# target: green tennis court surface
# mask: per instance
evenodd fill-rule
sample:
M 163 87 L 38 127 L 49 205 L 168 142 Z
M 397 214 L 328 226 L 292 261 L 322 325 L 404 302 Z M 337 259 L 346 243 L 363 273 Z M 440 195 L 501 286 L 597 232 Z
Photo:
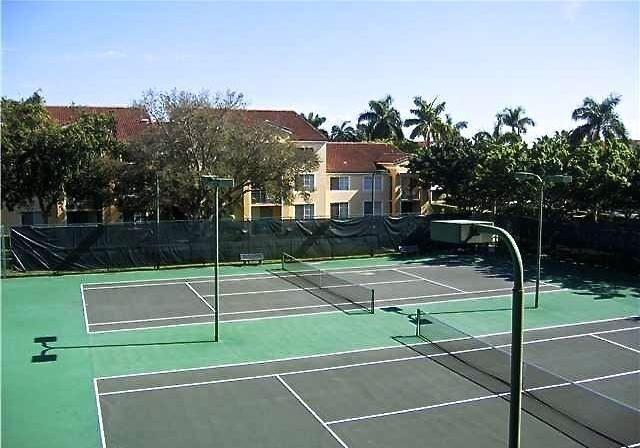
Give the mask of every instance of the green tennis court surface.
M 9 447 L 141 447 L 260 446 L 271 447 L 506 446 L 509 390 L 493 389 L 443 360 L 456 358 L 415 335 L 417 307 L 475 338 L 450 341 L 454 355 L 461 350 L 485 360 L 486 347 L 474 345 L 478 340 L 508 352 L 510 317 L 510 269 L 477 260 L 454 258 L 400 261 L 382 258 L 316 263 L 340 281 L 322 284 L 322 290 L 336 291 L 360 284 L 375 291 L 375 313 L 350 313 L 359 306 L 350 300 L 328 300 L 310 285 L 300 287 L 275 265 L 224 269 L 221 284 L 221 343 L 211 343 L 214 312 L 209 268 L 15 279 L 3 280 L 2 444 Z M 532 310 L 532 283 L 527 283 L 525 360 L 551 375 L 525 375 L 525 387 L 539 389 L 574 408 L 594 406 L 594 417 L 601 424 L 615 407 L 617 418 L 607 425 L 612 434 L 591 434 L 590 446 L 634 446 L 640 439 L 635 423 L 639 414 L 640 286 L 635 279 L 600 271 L 558 266 L 545 272 L 540 308 Z M 530 411 L 523 419 L 523 446 L 573 447 L 586 445 L 565 427 L 561 417 Z M 590 390 L 589 402 L 571 395 L 570 386 L 579 384 Z M 58 356 L 55 362 L 31 362 L 41 354 Z M 34 343 L 34 338 L 55 336 L 57 340 L 43 343 Z M 595 406 L 597 401 L 614 407 Z

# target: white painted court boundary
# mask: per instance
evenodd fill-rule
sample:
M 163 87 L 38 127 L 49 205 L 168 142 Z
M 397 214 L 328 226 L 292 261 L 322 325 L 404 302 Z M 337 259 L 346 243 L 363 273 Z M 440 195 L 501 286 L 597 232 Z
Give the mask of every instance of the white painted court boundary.
M 194 276 L 192 277 L 180 277 L 163 279 L 161 278 L 141 280 L 126 280 L 106 282 L 82 283 L 86 290 L 112 289 L 119 288 L 153 286 L 174 285 L 181 284 L 188 280 L 191 283 L 207 283 L 213 280 L 213 276 Z M 364 274 L 388 271 L 407 270 L 429 268 L 473 269 L 474 265 L 403 265 L 391 264 L 389 265 L 376 265 L 367 267 L 347 268 L 322 268 L 323 270 L 328 271 L 334 274 Z M 293 277 L 290 274 L 274 275 L 268 272 L 262 273 L 246 273 L 222 275 L 219 282 L 231 282 L 260 280 L 287 277 Z M 541 284 L 553 285 L 550 281 L 542 281 Z M 410 274 L 403 272 L 406 276 Z
M 223 368 L 247 366 L 318 358 L 373 351 L 397 350 L 402 349 L 403 345 L 398 344 L 394 345 L 335 352 L 330 353 L 298 356 L 267 360 L 225 364 L 191 368 L 165 370 L 100 377 L 95 377 L 96 381 L 134 377 L 142 377 L 152 375 L 170 374 L 175 373 L 219 369 Z M 530 344 L 581 337 L 627 331 L 640 329 L 640 326 L 629 327 L 595 332 L 588 332 L 542 339 L 531 341 L 526 341 L 525 344 Z M 589 321 L 573 324 L 560 324 L 523 330 L 526 332 L 530 332 L 561 328 L 576 327 L 593 324 L 621 321 L 636 317 L 634 316 Z M 332 370 L 337 367 L 342 368 L 386 362 L 392 362 L 396 359 L 375 361 L 323 368 L 284 373 L 279 375 L 284 375 L 326 370 Z M 510 334 L 509 331 L 476 335 L 474 338 L 485 338 Z M 435 341 L 440 343 L 460 340 L 464 338 L 458 338 Z M 423 354 L 404 358 L 404 360 L 425 357 Z M 408 346 L 427 345 L 431 343 L 426 343 L 408 344 Z M 176 385 L 158 387 L 160 388 L 175 387 Z M 275 374 L 265 374 L 264 377 L 270 377 Z M 228 380 L 214 380 L 214 382 L 223 382 Z M 121 391 L 108 394 L 127 393 Z M 253 376 L 245 379 L 255 378 L 263 376 Z M 508 347 L 508 344 L 495 347 Z M 211 382 L 204 382 L 199 384 L 208 384 Z M 235 378 L 230 380 L 239 381 Z M 473 351 L 478 349 L 469 349 Z
M 353 305 L 352 301 L 333 304 L 323 303 L 323 304 L 252 310 L 221 313 L 220 316 L 253 314 L 324 308 L 332 308 L 339 306 Z M 445 297 L 468 294 L 481 294 L 511 290 L 511 288 L 501 288 L 489 290 L 458 292 L 384 299 L 377 299 L 375 303 L 386 303 L 400 301 Z M 87 324 L 88 327 L 135 323 L 186 319 L 213 316 L 213 314 L 192 315 L 143 319 L 119 321 L 99 322 Z M 246 318 L 225 320 L 221 323 L 228 323 L 309 316 L 343 312 L 339 310 L 331 309 L 327 311 L 319 311 L 307 313 L 296 313 L 273 316 L 265 316 L 253 318 Z M 106 330 L 87 330 L 90 334 L 126 331 L 136 331 L 194 325 L 200 325 L 211 324 L 210 320 L 203 322 L 191 322 L 187 323 L 129 328 Z M 510 297 L 510 294 L 496 295 L 455 299 L 449 299 L 426 302 L 406 303 L 402 306 L 425 306 L 444 303 L 494 299 L 506 297 Z M 568 291 L 568 289 L 554 289 L 546 291 L 540 291 L 540 294 Z M 525 289 L 534 289 L 535 285 L 525 286 Z M 358 304 L 367 305 L 369 302 L 354 302 Z M 376 309 L 384 308 L 388 305 L 374 307 Z M 208 295 L 200 297 L 211 297 Z M 87 318 L 85 313 L 85 323 Z
M 342 440 L 330 427 L 332 425 L 373 419 L 386 416 L 410 413 L 492 399 L 506 397 L 508 393 L 486 395 L 460 400 L 367 415 L 329 421 L 324 421 L 283 378 L 285 376 L 313 372 L 334 370 L 362 366 L 366 366 L 424 358 L 425 356 L 420 355 L 395 359 L 366 362 L 297 371 L 253 376 L 187 384 L 182 384 L 126 390 L 99 394 L 97 382 L 99 378 L 93 379 L 97 407 L 102 446 L 106 448 L 106 441 L 103 422 L 100 396 L 116 395 L 128 393 L 158 390 L 251 380 L 271 378 L 277 379 L 292 395 L 344 448 L 349 448 Z M 542 386 L 524 389 L 529 392 L 582 384 L 636 374 L 640 373 L 640 369 L 630 371 Z M 580 337 L 640 329 L 640 326 L 595 332 L 557 337 L 525 342 L 525 344 L 529 344 Z M 470 349 L 452 353 L 462 353 L 483 350 L 488 348 Z M 426 356 L 430 358 L 440 356 L 449 356 L 446 352 Z M 624 403 L 611 399 L 619 404 L 636 411 L 637 409 Z M 621 319 L 610 319 L 601 321 L 594 321 L 588 323 L 616 321 Z M 529 331 L 561 327 L 560 325 L 535 329 Z M 602 394 L 588 388 L 588 390 L 598 395 Z M 241 365 L 257 364 L 259 363 L 244 363 Z M 509 344 L 496 347 L 509 347 Z M 574 326 L 589 324 L 585 322 Z M 639 446 L 635 444 L 628 447 Z M 265 361 L 258 364 L 270 362 Z M 309 357 L 294 358 L 300 359 Z M 274 362 L 283 360 L 274 360 Z

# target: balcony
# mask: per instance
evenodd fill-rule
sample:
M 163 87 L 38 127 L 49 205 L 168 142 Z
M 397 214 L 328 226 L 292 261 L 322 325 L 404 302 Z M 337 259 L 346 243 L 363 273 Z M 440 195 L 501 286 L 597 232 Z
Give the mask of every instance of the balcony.
M 265 190 L 251 190 L 251 205 L 280 205 L 280 202 L 270 195 L 266 194 Z

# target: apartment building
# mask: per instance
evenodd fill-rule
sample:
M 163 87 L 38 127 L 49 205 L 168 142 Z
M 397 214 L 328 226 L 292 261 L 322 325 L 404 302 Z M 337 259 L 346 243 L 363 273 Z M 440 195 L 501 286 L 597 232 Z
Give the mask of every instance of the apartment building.
M 314 151 L 320 162 L 317 171 L 300 176 L 298 183 L 303 186 L 307 194 L 296 193 L 294 201 L 289 204 L 274 201 L 260 190 L 247 189 L 236 217 L 246 219 L 257 219 L 266 217 L 306 219 L 321 217 L 345 218 L 376 214 L 425 213 L 426 197 L 407 172 L 407 155 L 387 143 L 354 143 L 328 142 L 327 137 L 294 111 L 262 110 L 247 110 L 243 112 L 250 121 L 268 123 L 278 128 L 301 151 Z M 98 113 L 114 115 L 116 125 L 117 138 L 125 141 L 142 133 L 150 124 L 149 118 L 143 109 L 128 107 L 84 107 L 46 106 L 50 116 L 59 123 L 63 125 L 73 122 L 83 113 Z M 50 224 L 105 222 L 122 221 L 122 214 L 112 205 L 97 210 L 91 203 L 75 203 L 65 200 L 56 206 L 48 220 Z M 35 203 L 29 206 L 10 211 L 2 207 L 2 225 L 23 225 L 42 224 L 45 220 Z
M 298 183 L 303 186 L 307 194 L 297 193 L 292 204 L 278 203 L 267 197 L 259 190 L 250 191 L 245 197 L 243 211 L 244 219 L 256 219 L 265 217 L 307 219 L 318 217 L 328 217 L 340 219 L 370 215 L 418 213 L 425 213 L 427 205 L 426 196 L 408 172 L 408 156 L 388 143 L 360 142 L 356 143 L 336 142 L 314 142 L 313 146 L 308 142 L 295 142 L 298 147 L 316 152 L 320 162 L 317 171 L 300 176 Z

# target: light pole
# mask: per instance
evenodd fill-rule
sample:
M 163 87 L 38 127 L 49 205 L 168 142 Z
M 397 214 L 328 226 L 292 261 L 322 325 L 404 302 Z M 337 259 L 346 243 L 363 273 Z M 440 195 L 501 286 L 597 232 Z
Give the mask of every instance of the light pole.
M 201 175 L 201 181 L 205 186 L 214 188 L 215 192 L 215 249 L 214 272 L 214 307 L 215 311 L 214 318 L 214 342 L 218 342 L 219 338 L 219 277 L 218 273 L 219 265 L 219 192 L 220 188 L 232 188 L 234 184 L 233 179 L 229 178 L 222 178 L 211 175 Z
M 514 281 L 512 299 L 511 359 L 510 374 L 511 381 L 510 388 L 509 433 L 509 448 L 520 448 L 522 384 L 523 316 L 524 309 L 523 268 L 520 252 L 513 238 L 506 230 L 494 226 L 489 222 L 464 220 L 445 220 L 431 222 L 431 240 L 460 244 L 472 243 L 481 244 L 490 244 L 492 235 L 498 235 L 504 240 L 511 254 L 514 273 Z
M 567 184 L 572 181 L 572 177 L 565 175 L 553 175 L 545 176 L 543 180 L 539 175 L 529 172 L 520 171 L 515 173 L 516 180 L 524 180 L 533 179 L 538 182 L 539 190 L 539 202 L 538 225 L 537 258 L 537 268 L 535 293 L 534 308 L 538 308 L 539 302 L 539 290 L 541 270 L 542 233 L 543 210 L 544 192 L 544 181 L 548 181 L 554 183 L 560 183 Z

